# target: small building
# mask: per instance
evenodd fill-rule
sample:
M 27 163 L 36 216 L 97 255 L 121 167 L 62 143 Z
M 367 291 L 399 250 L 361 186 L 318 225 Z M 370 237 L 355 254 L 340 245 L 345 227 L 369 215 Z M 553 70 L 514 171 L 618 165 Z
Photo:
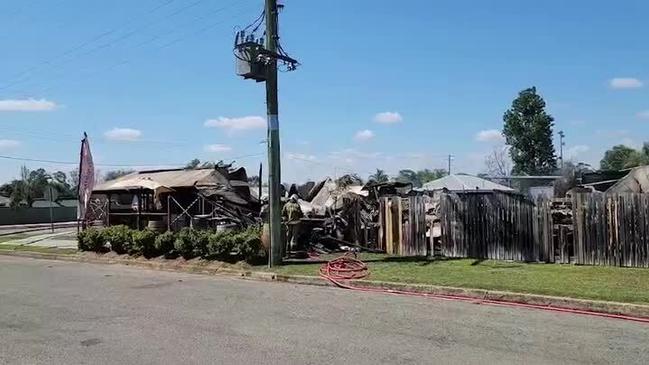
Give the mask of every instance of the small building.
M 251 196 L 245 168 L 231 168 L 227 165 L 214 168 L 153 170 L 136 172 L 98 185 L 93 189 L 93 199 L 88 213 L 96 219 L 101 219 L 105 225 L 125 224 L 138 229 L 149 227 L 159 229 L 178 229 L 182 227 L 199 225 L 212 226 L 223 224 L 247 225 L 257 220 L 259 212 L 259 201 Z

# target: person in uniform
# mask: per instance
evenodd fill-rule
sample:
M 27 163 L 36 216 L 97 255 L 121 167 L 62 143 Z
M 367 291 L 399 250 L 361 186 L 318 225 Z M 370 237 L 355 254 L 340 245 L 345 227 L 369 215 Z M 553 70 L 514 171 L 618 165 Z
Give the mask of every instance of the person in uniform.
M 298 240 L 300 233 L 300 220 L 303 216 L 303 213 L 299 204 L 297 195 L 293 194 L 285 204 L 282 210 L 282 217 L 287 229 L 287 243 L 291 251 L 298 249 Z

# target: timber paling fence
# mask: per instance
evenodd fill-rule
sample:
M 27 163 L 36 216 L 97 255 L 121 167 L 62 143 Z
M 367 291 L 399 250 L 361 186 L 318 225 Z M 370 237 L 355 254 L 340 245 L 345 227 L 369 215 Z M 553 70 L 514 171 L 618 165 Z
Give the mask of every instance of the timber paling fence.
M 649 267 L 649 194 L 634 193 L 614 194 L 575 194 L 570 201 L 572 208 L 572 222 L 553 222 L 552 199 L 542 199 L 534 201 L 515 193 L 468 191 L 467 192 L 442 194 L 439 203 L 438 215 L 441 232 L 440 246 L 442 255 L 448 257 L 556 263 L 634 267 Z M 379 247 L 388 253 L 405 256 L 430 255 L 433 242 L 426 234 L 433 226 L 425 220 L 425 196 L 381 198 L 380 213 Z
M 573 199 L 574 250 L 575 262 L 580 264 L 636 267 L 649 267 L 649 194 L 635 193 L 626 193 L 622 194 L 578 194 Z
M 426 233 L 429 227 L 426 222 L 425 198 L 421 196 L 406 197 L 408 198 L 392 197 L 384 197 L 379 200 L 379 221 L 378 248 L 389 254 L 405 256 L 425 256 L 429 254 L 429 247 Z
M 554 250 L 552 243 L 552 219 L 547 201 L 539 201 L 535 203 L 520 195 L 501 192 L 469 192 L 458 194 L 451 193 L 442 195 L 440 199 L 441 251 L 445 257 L 467 257 L 481 259 L 529 261 L 549 261 L 553 258 Z

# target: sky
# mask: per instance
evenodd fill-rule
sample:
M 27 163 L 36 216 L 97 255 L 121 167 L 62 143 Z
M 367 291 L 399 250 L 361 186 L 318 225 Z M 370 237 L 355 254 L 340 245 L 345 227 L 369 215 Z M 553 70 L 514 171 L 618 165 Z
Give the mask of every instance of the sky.
M 302 64 L 296 71 L 279 73 L 279 102 L 283 181 L 297 182 L 354 172 L 366 177 L 379 167 L 393 176 L 400 169 L 445 168 L 452 154 L 452 172 L 483 173 L 485 156 L 502 145 L 502 116 L 520 90 L 534 86 L 546 100 L 548 112 L 555 118 L 554 132 L 565 131 L 565 159 L 598 165 L 605 150 L 618 143 L 636 147 L 649 138 L 649 49 L 646 45 L 648 1 L 481 1 L 285 0 L 280 19 L 280 41 L 284 49 Z M 29 0 L 0 0 L 0 182 L 18 177 L 20 166 L 69 171 L 78 163 L 80 138 L 87 131 L 97 169 L 104 171 L 122 168 L 139 169 L 177 167 L 192 159 L 233 161 L 255 175 L 261 162 L 266 167 L 265 85 L 237 77 L 232 49 L 235 29 L 252 23 L 264 7 L 261 0 L 147 0 L 133 1 Z

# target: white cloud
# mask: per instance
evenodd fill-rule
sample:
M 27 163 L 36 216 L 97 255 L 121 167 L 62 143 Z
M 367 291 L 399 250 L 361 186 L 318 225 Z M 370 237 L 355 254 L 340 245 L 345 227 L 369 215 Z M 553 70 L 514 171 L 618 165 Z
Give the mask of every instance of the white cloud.
M 378 123 L 385 124 L 392 124 L 400 122 L 403 120 L 402 116 L 397 112 L 380 112 L 382 113 L 377 113 L 374 117 L 374 121 Z
M 232 150 L 232 147 L 222 144 L 212 144 L 210 145 L 206 145 L 203 149 L 207 152 L 227 152 Z
M 140 130 L 128 128 L 113 128 L 113 129 L 105 132 L 104 135 L 106 139 L 113 141 L 120 141 L 133 142 L 139 140 L 142 134 Z
M 487 130 L 483 130 L 479 132 L 475 135 L 475 139 L 476 141 L 485 142 L 503 142 L 505 139 L 501 132 L 501 131 L 494 129 L 491 129 Z
M 49 101 L 45 99 L 36 99 L 31 98 L 27 99 L 10 99 L 0 100 L 0 111 L 15 112 L 21 112 L 44 111 L 50 111 L 56 109 L 57 105 L 55 102 Z
M 7 150 L 14 149 L 20 146 L 21 142 L 16 140 L 2 139 L 0 139 L 0 150 Z
M 234 118 L 221 117 L 214 119 L 210 119 L 204 122 L 204 127 L 211 127 L 220 128 L 226 130 L 229 134 L 234 133 L 239 131 L 243 131 L 255 129 L 259 129 L 266 128 L 266 119 L 260 116 L 246 116 L 242 117 Z
M 317 160 L 316 156 L 302 153 L 287 153 L 286 156 L 289 159 L 293 160 L 310 161 L 315 161 Z
M 637 117 L 641 119 L 645 119 L 649 120 L 649 110 L 643 110 L 645 111 L 638 112 L 636 115 Z
M 361 130 L 357 132 L 354 136 L 355 141 L 363 142 L 368 141 L 374 138 L 375 134 L 371 130 L 367 129 L 363 130 Z
M 564 154 L 566 159 L 570 159 L 578 157 L 577 156 L 589 151 L 590 150 L 589 146 L 585 145 L 576 145 L 566 149 Z
M 635 78 L 625 77 L 621 77 L 619 78 L 614 78 L 610 80 L 609 84 L 612 89 L 627 89 L 640 88 L 644 86 L 643 82 Z

